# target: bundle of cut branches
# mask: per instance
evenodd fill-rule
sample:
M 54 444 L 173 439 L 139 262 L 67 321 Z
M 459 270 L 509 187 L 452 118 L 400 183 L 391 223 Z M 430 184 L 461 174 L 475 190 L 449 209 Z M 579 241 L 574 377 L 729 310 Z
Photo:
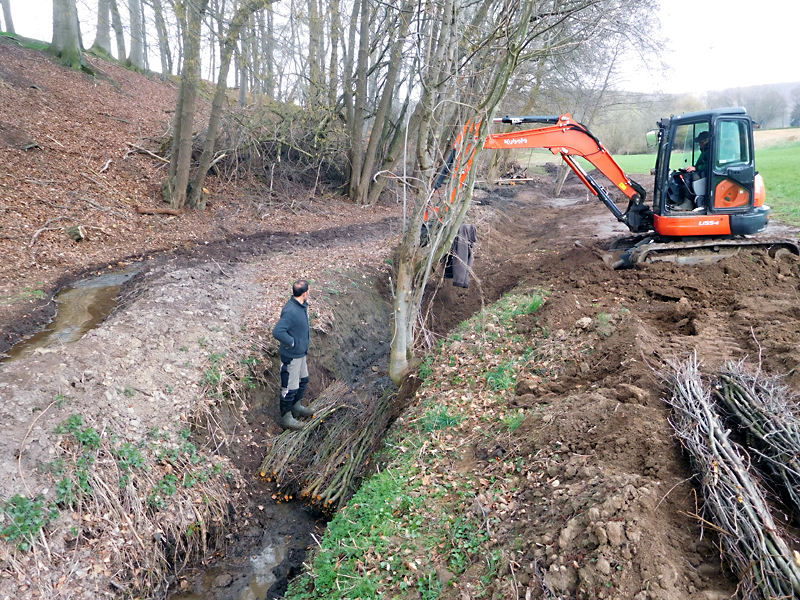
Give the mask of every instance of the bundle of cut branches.
M 748 458 L 743 449 L 731 441 L 715 408 L 709 390 L 703 386 L 696 357 L 683 364 L 672 364 L 675 373 L 667 378 L 672 388 L 670 403 L 674 410 L 671 421 L 681 442 L 688 452 L 693 466 L 700 476 L 706 520 L 711 522 L 720 535 L 721 550 L 740 579 L 743 598 L 788 598 L 800 595 L 800 569 L 770 514 L 763 492 L 747 470 Z
M 748 374 L 742 362 L 727 364 L 720 374 L 720 384 L 714 395 L 731 415 L 740 429 L 744 430 L 749 437 L 750 451 L 762 459 L 766 472 L 780 488 L 796 514 L 800 514 L 800 419 L 793 403 L 789 403 L 789 390 L 775 380 Z
M 300 431 L 286 431 L 276 438 L 261 466 L 261 475 L 277 482 L 281 500 L 288 500 L 298 495 L 311 505 L 328 512 L 333 511 L 352 496 L 367 460 L 377 448 L 389 421 L 392 396 L 386 394 L 380 398 L 365 401 L 359 398 L 341 382 L 333 382 L 312 405 L 315 414 Z

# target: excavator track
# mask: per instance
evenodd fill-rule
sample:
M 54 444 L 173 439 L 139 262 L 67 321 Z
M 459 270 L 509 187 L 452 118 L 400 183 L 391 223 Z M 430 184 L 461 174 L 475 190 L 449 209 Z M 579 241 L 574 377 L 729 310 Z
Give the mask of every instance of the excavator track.
M 604 257 L 604 261 L 614 269 L 630 268 L 637 264 L 661 262 L 669 262 L 680 265 L 697 265 L 710 264 L 734 255 L 743 250 L 761 249 L 765 251 L 773 258 L 779 259 L 788 255 L 800 256 L 800 245 L 797 240 L 787 239 L 762 239 L 742 238 L 664 242 L 657 242 L 653 237 L 640 240 L 627 249 L 619 249 L 626 244 L 612 244 L 612 249 L 608 257 Z

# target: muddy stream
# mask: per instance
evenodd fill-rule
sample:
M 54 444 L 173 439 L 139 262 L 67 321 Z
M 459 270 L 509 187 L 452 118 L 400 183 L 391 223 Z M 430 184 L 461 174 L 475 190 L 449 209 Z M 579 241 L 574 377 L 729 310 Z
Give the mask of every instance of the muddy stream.
M 79 281 L 58 292 L 54 299 L 57 305 L 55 318 L 44 329 L 12 347 L 4 355 L 0 355 L 0 362 L 10 361 L 32 355 L 37 349 L 61 345 L 76 341 L 102 322 L 117 305 L 117 296 L 122 285 L 131 280 L 141 269 L 137 266 L 132 266 L 120 271 L 105 274 Z

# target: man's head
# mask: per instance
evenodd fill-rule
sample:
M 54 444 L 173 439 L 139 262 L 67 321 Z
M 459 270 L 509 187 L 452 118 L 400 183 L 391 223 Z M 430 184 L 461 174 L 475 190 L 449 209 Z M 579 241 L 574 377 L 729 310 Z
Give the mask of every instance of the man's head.
M 309 283 L 305 280 L 297 280 L 293 285 L 292 292 L 293 290 L 293 295 L 298 301 L 302 301 L 300 298 L 307 294 L 309 289 Z M 302 298 L 304 300 L 306 298 Z
M 699 144 L 701 148 L 706 146 L 710 139 L 710 135 L 708 131 L 703 131 L 697 135 L 694 141 Z

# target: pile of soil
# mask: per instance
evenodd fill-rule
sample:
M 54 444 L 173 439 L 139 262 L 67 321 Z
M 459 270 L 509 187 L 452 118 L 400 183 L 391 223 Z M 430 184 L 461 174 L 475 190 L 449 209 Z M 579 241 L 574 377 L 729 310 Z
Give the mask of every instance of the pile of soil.
M 552 199 L 549 185 L 517 186 L 517 197 L 491 203 L 499 212 L 489 231 L 483 228 L 474 284 L 469 290 L 443 290 L 433 302 L 442 333 L 491 298 L 493 293 L 519 286 L 546 294 L 545 307 L 518 324 L 515 333 L 524 336 L 523 348 L 544 335 L 559 361 L 542 363 L 519 375 L 515 393 L 509 393 L 509 406 L 535 408 L 510 438 L 473 444 L 467 436 L 464 458 L 451 472 L 469 473 L 475 481 L 502 481 L 516 458 L 526 466 L 514 485 L 500 495 L 497 485 L 478 485 L 476 491 L 488 516 L 500 522 L 492 527 L 495 541 L 516 570 L 495 581 L 493 597 L 547 597 L 541 582 L 546 579 L 552 593 L 565 598 L 707 599 L 735 597 L 738 583 L 719 558 L 713 528 L 701 528 L 702 504 L 689 462 L 672 433 L 663 374 L 671 373 L 670 361 L 683 361 L 694 353 L 708 374 L 728 361 L 743 361 L 754 371 L 780 376 L 794 394 L 800 385 L 800 314 L 797 309 L 800 262 L 795 256 L 776 260 L 759 251 L 747 251 L 709 266 L 685 267 L 661 262 L 618 272 L 608 269 L 599 258 L 609 241 L 598 228 L 614 220 L 601 204 L 581 198 L 582 188 L 567 184 L 564 198 Z M 442 597 L 455 598 L 481 590 L 479 567 L 457 577 L 445 576 L 455 590 Z M 457 342 L 441 357 L 446 365 L 468 360 L 469 351 Z M 775 517 L 782 522 L 797 510 L 774 503 Z M 446 444 L 458 448 L 461 440 L 455 433 Z M 775 227 L 783 235 L 798 236 L 791 228 Z M 800 550 L 800 541 L 791 538 L 790 547 Z

